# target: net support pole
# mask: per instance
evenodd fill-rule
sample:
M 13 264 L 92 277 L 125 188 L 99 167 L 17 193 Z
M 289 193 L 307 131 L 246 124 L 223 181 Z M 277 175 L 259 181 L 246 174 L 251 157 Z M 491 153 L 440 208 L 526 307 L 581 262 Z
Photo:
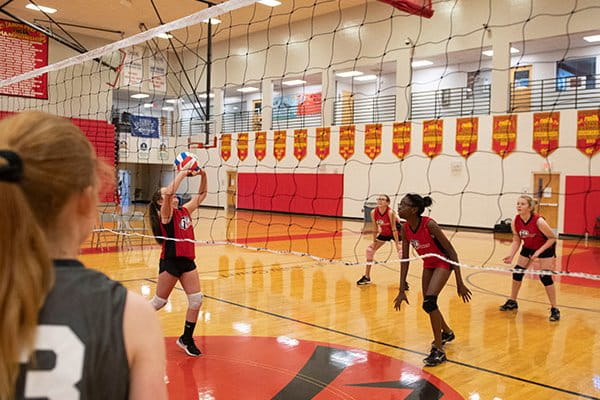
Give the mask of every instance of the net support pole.
M 206 73 L 207 71 L 206 82 L 206 100 L 205 123 L 205 145 L 208 145 L 210 141 L 210 120 L 211 116 L 210 105 L 211 102 L 210 97 L 211 90 L 212 58 L 212 26 L 211 19 L 208 20 L 207 35 L 207 57 L 206 61 L 207 65 Z

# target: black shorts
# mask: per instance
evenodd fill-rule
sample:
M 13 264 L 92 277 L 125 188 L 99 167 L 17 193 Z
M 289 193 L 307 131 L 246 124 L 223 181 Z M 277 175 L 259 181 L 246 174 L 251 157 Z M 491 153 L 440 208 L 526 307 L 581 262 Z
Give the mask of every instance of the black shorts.
M 556 245 L 554 244 L 539 255 L 539 258 L 549 258 L 556 257 Z M 522 247 L 520 254 L 522 256 L 528 258 L 532 256 L 535 252 L 536 250 L 531 249 L 524 247 Z
M 384 241 L 385 242 L 390 241 L 394 239 L 393 236 L 378 235 L 376 238 L 376 240 L 380 241 Z
M 166 272 L 178 278 L 184 273 L 192 271 L 196 269 L 196 264 L 195 266 L 194 260 L 184 257 L 175 257 L 177 258 L 160 259 L 159 268 L 159 273 Z

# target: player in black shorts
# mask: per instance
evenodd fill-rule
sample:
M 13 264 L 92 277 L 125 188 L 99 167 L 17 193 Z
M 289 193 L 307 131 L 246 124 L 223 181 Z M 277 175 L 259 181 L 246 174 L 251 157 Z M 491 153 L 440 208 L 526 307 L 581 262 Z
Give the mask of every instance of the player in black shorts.
M 201 169 L 196 171 L 186 170 L 180 171 L 170 185 L 160 189 L 155 193 L 149 206 L 149 212 L 152 229 L 157 241 L 162 247 L 159 265 L 159 274 L 156 293 L 151 302 L 155 309 L 159 310 L 167 304 L 167 300 L 176 283 L 180 281 L 188 299 L 188 306 L 183 333 L 176 342 L 189 356 L 199 356 L 201 352 L 194 343 L 193 335 L 203 298 L 201 291 L 199 278 L 196 271 L 195 258 L 194 228 L 191 215 L 199 206 L 207 195 L 207 182 L 206 173 Z M 180 207 L 176 192 L 182 181 L 187 177 L 201 175 L 201 181 L 198 192 L 190 201 Z M 171 238 L 176 240 L 165 240 L 159 237 Z

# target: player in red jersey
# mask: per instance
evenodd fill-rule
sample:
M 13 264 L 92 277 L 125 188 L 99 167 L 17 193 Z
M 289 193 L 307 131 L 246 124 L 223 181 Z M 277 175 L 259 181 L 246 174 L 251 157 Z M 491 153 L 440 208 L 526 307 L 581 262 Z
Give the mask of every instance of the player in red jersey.
M 389 207 L 390 199 L 386 194 L 380 194 L 377 198 L 377 207 L 370 212 L 371 220 L 373 223 L 373 242 L 367 247 L 366 254 L 366 260 L 367 262 L 364 275 L 357 281 L 357 285 L 366 285 L 371 283 L 371 279 L 370 274 L 375 253 L 381 247 L 387 242 L 393 240 L 398 254 L 400 254 L 400 246 L 398 228 L 403 222 L 397 215 L 393 209 Z M 408 282 L 405 288 L 408 291 Z
M 540 215 L 533 212 L 534 201 L 530 196 L 522 195 L 517 202 L 517 214 L 512 223 L 513 240 L 510 254 L 502 260 L 507 264 L 511 264 L 513 259 L 522 243 L 522 248 L 514 270 L 525 270 L 531 265 L 537 266 L 544 271 L 551 271 L 555 270 L 556 254 L 556 238 L 549 225 Z M 551 275 L 539 275 L 541 281 L 545 288 L 551 307 L 549 321 L 560 321 L 560 312 L 556 305 L 556 291 Z M 524 276 L 523 272 L 514 272 L 513 276 L 511 294 L 509 299 L 500 308 L 501 312 L 518 308 L 517 298 Z
M 156 293 L 151 302 L 155 309 L 159 310 L 167 304 L 167 300 L 176 283 L 180 281 L 188 299 L 188 306 L 183 335 L 177 340 L 177 344 L 190 356 L 197 356 L 201 353 L 194 343 L 193 334 L 203 298 L 194 261 L 195 257 L 194 228 L 192 224 L 191 214 L 197 209 L 206 196 L 207 192 L 207 179 L 204 170 L 191 171 L 183 170 L 178 173 L 173 181 L 169 186 L 160 189 L 155 193 L 149 206 L 149 211 L 152 229 L 157 241 L 162 247 Z M 200 175 L 202 178 L 198 194 L 180 208 L 176 192 L 184 177 Z M 179 240 L 163 240 L 158 236 L 171 238 Z
M 422 287 L 424 299 L 423 309 L 429 314 L 434 336 L 430 355 L 423 360 L 427 366 L 435 366 L 447 360 L 442 345 L 453 340 L 455 335 L 444 319 L 437 305 L 437 298 L 453 271 L 455 272 L 457 291 L 465 303 L 471 299 L 471 292 L 463 282 L 459 267 L 434 256 L 430 256 L 423 259 Z M 432 204 L 430 196 L 422 197 L 417 194 L 407 194 L 399 205 L 399 216 L 406 220 L 402 230 L 402 259 L 409 259 L 409 242 L 419 255 L 432 254 L 437 254 L 458 264 L 457 252 L 433 219 L 422 216 L 424 209 Z M 404 288 L 409 266 L 409 261 L 401 261 L 401 268 L 399 293 L 394 302 L 395 309 L 400 310 L 403 301 L 408 302 Z

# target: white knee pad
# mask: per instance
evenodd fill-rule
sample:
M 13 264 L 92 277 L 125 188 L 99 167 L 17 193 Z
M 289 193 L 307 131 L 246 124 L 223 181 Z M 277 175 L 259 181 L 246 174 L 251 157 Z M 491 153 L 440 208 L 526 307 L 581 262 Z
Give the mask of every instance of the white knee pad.
M 203 300 L 203 295 L 200 291 L 196 293 L 190 294 L 187 295 L 189 308 L 193 310 L 197 310 L 201 307 Z
M 167 303 L 167 300 L 161 298 L 156 296 L 156 295 L 151 299 L 150 303 L 154 308 L 157 311 L 164 307 Z

